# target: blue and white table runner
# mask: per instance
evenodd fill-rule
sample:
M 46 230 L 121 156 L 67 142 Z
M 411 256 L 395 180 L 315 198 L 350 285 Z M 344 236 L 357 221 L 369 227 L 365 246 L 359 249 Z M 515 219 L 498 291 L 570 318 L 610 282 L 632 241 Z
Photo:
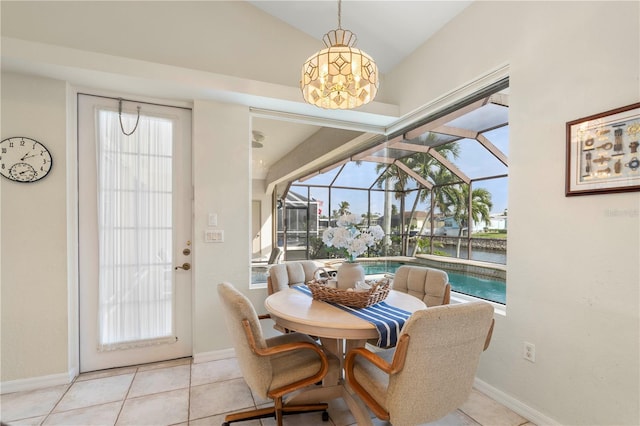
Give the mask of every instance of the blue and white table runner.
M 383 301 L 376 304 L 363 308 L 354 308 L 339 304 L 330 302 L 325 302 L 337 307 L 371 323 L 376 327 L 379 335 L 377 346 L 382 347 L 392 347 L 396 345 L 398 337 L 407 319 L 411 316 L 411 312 L 398 308 Z M 312 298 L 312 291 L 305 285 L 301 285 L 291 287 L 306 294 Z

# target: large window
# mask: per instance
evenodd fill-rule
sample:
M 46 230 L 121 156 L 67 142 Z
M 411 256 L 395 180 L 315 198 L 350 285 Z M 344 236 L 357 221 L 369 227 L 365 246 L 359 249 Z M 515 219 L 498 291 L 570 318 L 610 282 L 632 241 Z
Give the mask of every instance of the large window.
M 311 259 L 324 259 L 343 256 L 338 251 L 326 249 L 321 240 L 323 231 L 342 214 L 351 213 L 362 217 L 364 223 L 379 224 L 387 235 L 382 247 L 373 248 L 362 256 L 441 257 L 505 265 L 507 257 L 507 204 L 509 127 L 507 90 L 503 87 L 499 92 L 484 94 L 443 115 L 413 125 L 388 137 L 380 145 L 350 157 L 349 161 L 342 160 L 330 171 L 292 184 L 283 207 L 288 220 L 279 222 L 282 241 L 287 241 L 287 252 L 295 250 Z

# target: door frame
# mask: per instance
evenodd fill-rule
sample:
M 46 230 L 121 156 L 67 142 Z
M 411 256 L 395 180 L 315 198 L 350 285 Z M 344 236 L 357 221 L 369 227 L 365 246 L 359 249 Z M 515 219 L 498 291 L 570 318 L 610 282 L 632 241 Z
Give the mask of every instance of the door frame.
M 51 385 L 62 383 L 71 383 L 79 374 L 80 369 L 79 284 L 79 214 L 78 205 L 79 199 L 78 182 L 78 106 L 77 102 L 78 94 L 84 93 L 97 96 L 123 98 L 135 97 L 138 102 L 151 103 L 182 108 L 193 109 L 193 103 L 156 98 L 140 95 L 133 96 L 127 93 L 80 86 L 67 85 L 67 99 L 66 120 L 67 126 L 66 165 L 67 183 L 66 187 L 67 197 L 67 305 L 68 320 L 67 324 L 68 360 L 65 380 L 51 377 Z M 192 296 L 191 305 L 191 320 L 193 325 L 195 307 Z M 191 274 L 191 286 L 193 295 L 194 288 L 195 274 Z M 192 221 L 192 236 L 194 231 L 194 221 Z M 191 161 L 193 165 L 193 148 L 191 154 Z
M 256 258 L 255 256 L 257 255 L 259 261 L 261 259 L 264 251 L 263 249 L 262 226 L 262 204 L 261 200 L 256 199 L 252 199 L 251 203 L 251 207 L 252 237 L 252 257 L 251 261 L 253 262 Z M 258 246 L 258 252 L 255 251 L 255 246 L 256 242 Z M 257 232 L 254 227 L 257 223 Z

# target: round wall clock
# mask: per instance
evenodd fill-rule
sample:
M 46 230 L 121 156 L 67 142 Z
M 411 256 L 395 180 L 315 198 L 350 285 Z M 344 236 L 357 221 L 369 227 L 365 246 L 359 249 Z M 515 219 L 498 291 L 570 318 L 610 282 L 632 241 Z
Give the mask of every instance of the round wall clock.
M 33 139 L 26 137 L 11 137 L 0 141 L 0 174 L 5 177 L 13 181 L 26 183 L 35 182 L 43 178 L 50 172 L 52 165 L 52 157 L 48 149 L 41 143 Z

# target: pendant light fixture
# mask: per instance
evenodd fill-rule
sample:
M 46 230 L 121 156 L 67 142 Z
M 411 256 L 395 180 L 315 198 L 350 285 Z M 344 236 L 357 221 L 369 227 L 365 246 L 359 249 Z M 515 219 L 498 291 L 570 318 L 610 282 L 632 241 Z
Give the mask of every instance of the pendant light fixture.
M 379 84 L 378 77 L 378 70 L 374 60 L 366 53 L 354 47 L 357 41 L 356 35 L 350 31 L 341 28 L 341 0 L 338 0 L 338 28 L 325 34 L 322 40 L 327 47 L 309 57 L 302 67 L 301 87 L 303 96 L 306 102 L 325 109 L 353 109 L 368 103 L 375 98 Z

